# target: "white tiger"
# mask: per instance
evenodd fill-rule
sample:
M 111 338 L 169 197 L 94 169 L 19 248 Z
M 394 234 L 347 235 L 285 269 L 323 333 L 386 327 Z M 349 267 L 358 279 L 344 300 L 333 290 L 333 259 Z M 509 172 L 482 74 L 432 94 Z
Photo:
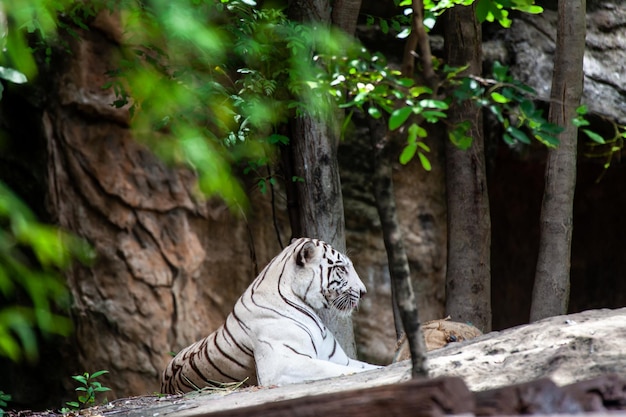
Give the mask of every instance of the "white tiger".
M 239 299 L 223 325 L 207 337 L 185 348 L 176 355 L 163 372 L 161 388 L 163 393 L 183 393 L 222 382 L 241 381 L 247 378 L 247 384 L 265 386 L 285 384 L 336 376 L 378 368 L 377 366 L 349 358 L 314 311 L 329 308 L 348 316 L 356 306 L 366 290 L 348 258 L 323 241 L 307 238 L 300 238 L 295 240 L 269 263 Z

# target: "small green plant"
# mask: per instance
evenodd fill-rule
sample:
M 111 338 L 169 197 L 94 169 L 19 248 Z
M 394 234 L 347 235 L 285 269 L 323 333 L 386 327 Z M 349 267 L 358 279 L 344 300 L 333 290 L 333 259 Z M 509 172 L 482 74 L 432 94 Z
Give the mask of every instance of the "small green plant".
M 5 414 L 5 410 L 3 409 L 7 406 L 7 402 L 11 400 L 11 395 L 7 394 L 0 390 L 0 417 L 1 417 Z
M 64 414 L 72 410 L 76 410 L 86 408 L 94 404 L 95 403 L 97 392 L 103 392 L 110 391 L 110 388 L 102 386 L 102 384 L 95 379 L 109 372 L 105 370 L 101 370 L 93 373 L 94 374 L 85 373 L 82 375 L 75 375 L 71 377 L 82 385 L 76 388 L 75 390 L 78 394 L 78 401 L 66 402 L 70 409 L 66 408 L 61 410 Z

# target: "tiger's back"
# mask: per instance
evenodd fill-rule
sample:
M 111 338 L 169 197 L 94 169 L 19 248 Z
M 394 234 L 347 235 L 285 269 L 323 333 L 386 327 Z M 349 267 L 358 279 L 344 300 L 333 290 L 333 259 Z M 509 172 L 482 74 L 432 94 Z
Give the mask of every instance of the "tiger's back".
M 322 241 L 306 238 L 296 239 L 269 263 L 238 300 L 223 325 L 207 337 L 183 349 L 169 364 L 163 373 L 161 389 L 163 393 L 182 393 L 221 383 L 246 381 L 249 385 L 261 384 L 269 385 L 296 382 L 306 379 L 315 379 L 374 368 L 374 366 L 348 358 L 331 333 L 323 324 L 315 311 L 324 308 L 333 308 L 341 314 L 348 314 L 356 305 L 365 288 L 347 258 Z

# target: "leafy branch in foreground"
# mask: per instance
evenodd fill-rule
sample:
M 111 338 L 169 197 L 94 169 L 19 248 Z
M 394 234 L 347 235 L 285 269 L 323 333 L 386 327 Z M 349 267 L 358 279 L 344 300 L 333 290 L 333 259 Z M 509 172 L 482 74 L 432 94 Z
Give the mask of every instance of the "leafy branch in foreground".
M 38 222 L 31 211 L 7 186 L 0 182 L 0 298 L 3 302 L 3 306 L 0 310 L 0 356 L 5 356 L 14 361 L 18 361 L 24 357 L 31 362 L 37 358 L 37 328 L 45 335 L 51 334 L 68 335 L 72 328 L 72 321 L 67 317 L 54 312 L 69 309 L 69 295 L 60 273 L 61 269 L 68 268 L 74 258 L 87 262 L 93 257 L 91 250 L 85 242 L 55 227 Z M 24 301 L 30 299 L 30 304 Z
M 0 390 L 0 417 L 4 417 L 2 416 L 6 413 L 5 412 L 4 408 L 8 405 L 7 402 L 11 400 L 12 396 L 8 394 L 7 394 Z

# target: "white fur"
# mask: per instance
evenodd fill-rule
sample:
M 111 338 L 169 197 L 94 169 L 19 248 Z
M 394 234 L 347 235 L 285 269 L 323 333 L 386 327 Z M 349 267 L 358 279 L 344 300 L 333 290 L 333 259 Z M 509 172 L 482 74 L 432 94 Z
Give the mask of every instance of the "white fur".
M 174 358 L 164 373 L 162 388 L 164 392 L 182 392 L 191 390 L 190 385 L 200 387 L 209 380 L 225 382 L 225 373 L 233 380 L 247 379 L 252 384 L 257 383 L 264 386 L 287 384 L 349 374 L 379 367 L 349 358 L 314 311 L 338 306 L 345 308 L 336 314 L 349 314 L 358 303 L 359 296 L 365 292 L 365 287 L 347 257 L 337 252 L 325 243 L 314 239 L 302 238 L 294 241 L 269 263 L 239 299 L 224 325 L 206 339 L 186 348 Z M 327 282 L 328 268 L 332 269 L 331 282 Z M 211 358 L 212 365 L 204 359 L 205 355 Z M 202 346 L 207 351 L 198 353 Z M 320 288 L 320 276 L 324 286 Z M 181 384 L 180 379 L 190 382 Z

